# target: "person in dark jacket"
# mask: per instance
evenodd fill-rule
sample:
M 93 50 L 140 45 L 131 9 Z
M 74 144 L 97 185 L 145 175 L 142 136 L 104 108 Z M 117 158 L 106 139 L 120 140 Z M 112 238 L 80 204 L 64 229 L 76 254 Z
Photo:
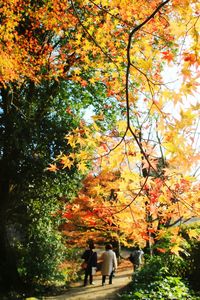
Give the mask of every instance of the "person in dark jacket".
M 93 279 L 93 269 L 96 268 L 97 268 L 97 252 L 94 251 L 95 248 L 94 243 L 91 239 L 89 242 L 88 240 L 88 248 L 86 249 L 81 257 L 83 260 L 84 258 L 85 266 L 86 264 L 85 271 L 84 282 L 84 286 L 86 286 L 88 282 L 88 278 L 89 276 L 89 280 L 90 284 L 94 284 Z

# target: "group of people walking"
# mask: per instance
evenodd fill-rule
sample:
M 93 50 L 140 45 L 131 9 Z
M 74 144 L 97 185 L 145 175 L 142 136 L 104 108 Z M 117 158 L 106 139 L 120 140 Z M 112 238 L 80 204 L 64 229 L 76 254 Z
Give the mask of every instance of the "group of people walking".
M 105 250 L 99 259 L 101 263 L 102 285 L 103 287 L 106 283 L 106 279 L 108 276 L 108 280 L 109 284 L 112 284 L 113 277 L 118 265 L 117 260 L 116 254 L 113 250 L 112 244 L 106 244 L 105 249 Z M 94 251 L 95 247 L 94 243 L 92 240 L 88 241 L 88 248 L 86 249 L 81 257 L 84 261 L 82 265 L 82 269 L 83 268 L 85 273 L 84 276 L 84 285 L 85 287 L 88 283 L 88 278 L 90 284 L 94 284 L 93 277 L 97 269 L 97 265 L 98 261 L 97 257 L 97 253 L 98 252 Z M 139 267 L 141 263 L 142 255 L 144 254 L 142 250 L 138 249 L 135 249 L 128 258 L 133 264 L 134 270 Z
M 109 284 L 112 284 L 112 280 L 114 272 L 117 268 L 117 258 L 115 253 L 111 244 L 107 244 L 106 243 L 105 250 L 100 258 L 102 262 L 101 270 L 102 278 L 102 285 L 105 285 L 107 275 L 109 278 Z M 85 271 L 84 280 L 84 286 L 86 286 L 88 282 L 88 276 L 90 284 L 94 284 L 93 280 L 93 276 L 97 267 L 97 252 L 94 251 L 95 247 L 93 241 L 89 241 L 88 244 L 88 249 L 86 249 L 81 258 L 85 260 L 84 261 L 82 265 Z

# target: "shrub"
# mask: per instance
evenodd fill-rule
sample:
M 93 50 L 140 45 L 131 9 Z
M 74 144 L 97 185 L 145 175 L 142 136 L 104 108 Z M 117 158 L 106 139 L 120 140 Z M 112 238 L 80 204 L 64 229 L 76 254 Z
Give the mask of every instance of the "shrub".
M 139 282 L 134 281 L 134 285 L 132 291 L 125 295 L 123 295 L 121 299 L 135 299 L 148 300 L 153 299 L 153 300 L 157 299 L 168 300 L 189 300 L 200 299 L 200 298 L 191 295 L 190 291 L 186 284 L 183 283 L 179 277 L 166 276 L 166 277 L 158 279 L 148 283 L 144 282 L 139 283 Z
M 193 289 L 197 291 L 200 291 L 199 279 L 200 277 L 200 239 L 190 238 L 188 233 L 192 231 L 196 231 L 198 237 L 200 234 L 200 223 L 196 222 L 186 226 L 182 229 L 182 233 L 184 237 L 187 241 L 189 246 L 188 252 L 190 253 L 189 257 L 184 257 L 185 261 L 187 261 L 186 273 L 185 276 L 189 281 Z
M 194 296 L 192 292 L 189 288 L 187 283 L 181 277 L 175 276 L 171 276 L 171 272 L 169 267 L 169 263 L 170 259 L 166 261 L 166 255 L 164 256 L 155 256 L 150 259 L 142 269 L 134 274 L 133 281 L 130 292 L 122 295 L 122 300 L 131 299 L 136 299 L 147 300 L 154 299 L 171 300 L 169 299 L 178 300 L 189 300 L 200 299 L 200 297 Z M 174 262 L 173 271 L 175 275 L 175 264 Z M 178 263 L 182 261 L 177 259 Z
M 19 265 L 21 274 L 25 282 L 30 285 L 41 284 L 50 284 L 57 280 L 63 280 L 64 278 L 60 269 L 59 270 L 59 266 L 64 259 L 66 250 L 62 240 L 62 237 L 57 228 L 58 226 L 57 222 L 51 213 L 58 207 L 54 201 L 40 201 L 35 200 L 35 201 L 30 202 L 29 207 L 30 210 L 29 215 L 31 219 L 27 227 L 27 235 L 24 240 L 22 250 L 21 257 L 22 257 Z

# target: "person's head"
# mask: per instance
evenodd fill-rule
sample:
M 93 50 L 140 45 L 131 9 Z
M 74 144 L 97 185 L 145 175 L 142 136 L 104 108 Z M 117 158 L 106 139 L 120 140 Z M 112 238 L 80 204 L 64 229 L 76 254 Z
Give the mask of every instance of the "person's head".
M 111 244 L 106 244 L 105 248 L 106 250 L 106 251 L 114 249 L 113 248 Z
M 92 249 L 90 250 L 95 249 L 95 246 L 93 240 L 88 240 L 88 243 L 87 241 L 89 249 Z

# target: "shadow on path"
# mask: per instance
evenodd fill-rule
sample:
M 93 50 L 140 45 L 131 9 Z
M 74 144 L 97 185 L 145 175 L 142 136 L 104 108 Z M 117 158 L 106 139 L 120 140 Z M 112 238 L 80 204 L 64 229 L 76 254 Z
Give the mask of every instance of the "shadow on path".
M 116 300 L 120 298 L 119 295 L 122 290 L 126 288 L 131 281 L 133 271 L 131 263 L 123 260 L 120 265 L 113 279 L 113 284 L 111 285 L 107 284 L 104 286 L 101 285 L 101 276 L 99 272 L 95 276 L 95 285 L 89 285 L 85 287 L 82 286 L 82 283 L 77 283 L 76 286 L 71 286 L 68 291 L 64 294 L 59 296 L 45 297 L 41 298 L 44 300 L 84 300 L 88 299 L 93 300 Z

